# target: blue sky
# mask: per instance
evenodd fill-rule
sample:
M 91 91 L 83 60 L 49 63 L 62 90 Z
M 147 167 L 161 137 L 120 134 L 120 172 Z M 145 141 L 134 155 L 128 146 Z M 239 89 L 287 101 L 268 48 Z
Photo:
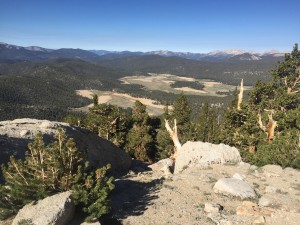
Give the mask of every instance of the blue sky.
M 70 48 L 141 51 L 163 50 L 199 52 L 207 52 L 215 50 L 231 49 L 262 50 L 276 49 L 282 51 L 290 51 L 294 43 L 300 43 L 300 0 L 294 0 L 165 0 L 36 0 L 0 0 L 0 41 L 23 46 L 30 46 L 35 45 L 50 48 Z

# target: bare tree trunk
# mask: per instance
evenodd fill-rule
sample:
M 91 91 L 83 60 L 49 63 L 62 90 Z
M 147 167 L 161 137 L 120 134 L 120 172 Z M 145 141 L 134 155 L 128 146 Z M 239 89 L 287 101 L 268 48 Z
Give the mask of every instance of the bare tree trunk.
M 268 116 L 269 120 L 267 128 L 265 125 L 264 126 L 261 118 L 261 116 L 262 115 L 258 114 L 258 123 L 260 128 L 267 134 L 267 138 L 270 143 L 274 138 L 275 134 L 275 129 L 277 126 L 277 121 L 273 120 L 272 113 L 274 112 L 271 112 Z
M 174 153 L 173 157 L 175 161 L 178 153 L 178 151 L 181 147 L 182 146 L 178 138 L 177 131 L 176 119 L 174 119 L 174 126 L 172 130 L 169 124 L 168 120 L 165 119 L 165 126 L 174 144 Z
M 241 109 L 241 105 L 243 98 L 243 93 L 244 89 L 243 84 L 243 78 L 241 81 L 240 92 L 238 96 L 237 109 L 239 112 Z
M 268 130 L 268 141 L 270 142 L 272 141 L 274 137 L 275 129 L 277 126 L 277 121 L 274 121 L 272 117 L 272 114 L 269 114 L 268 117 L 269 117 Z

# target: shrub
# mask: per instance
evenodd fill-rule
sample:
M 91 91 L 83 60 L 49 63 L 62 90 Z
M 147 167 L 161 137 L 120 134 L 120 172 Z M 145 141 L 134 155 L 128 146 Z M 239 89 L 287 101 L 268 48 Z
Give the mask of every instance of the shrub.
M 26 154 L 25 160 L 17 160 L 12 156 L 7 166 L 2 165 L 2 169 L 5 180 L 5 184 L 0 186 L 0 219 L 5 219 L 14 214 L 27 203 L 38 200 L 57 193 L 65 191 L 72 190 L 72 197 L 76 204 L 81 203 L 83 210 L 89 214 L 88 219 L 92 217 L 99 217 L 109 211 L 110 207 L 109 194 L 114 187 L 112 183 L 113 178 L 106 177 L 106 172 L 110 165 L 96 170 L 91 168 L 86 160 L 86 156 L 84 152 L 77 149 L 73 139 L 67 139 L 65 134 L 60 128 L 55 136 L 55 141 L 46 146 L 43 141 L 42 136 L 39 132 L 36 136 L 34 142 L 28 145 L 29 150 Z

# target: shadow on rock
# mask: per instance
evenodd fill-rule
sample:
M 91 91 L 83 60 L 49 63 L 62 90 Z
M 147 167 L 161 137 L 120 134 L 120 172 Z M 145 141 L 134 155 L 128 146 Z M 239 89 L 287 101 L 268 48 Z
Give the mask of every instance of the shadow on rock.
M 163 183 L 163 179 L 155 179 L 150 182 L 144 183 L 144 182 L 128 180 L 117 180 L 115 183 L 116 187 L 112 194 L 112 210 L 111 214 L 106 216 L 100 223 L 104 225 L 113 224 L 117 224 L 115 225 L 122 224 L 118 221 L 126 218 L 130 216 L 137 216 L 142 215 L 149 205 L 153 205 L 152 201 L 158 198 L 157 193 Z

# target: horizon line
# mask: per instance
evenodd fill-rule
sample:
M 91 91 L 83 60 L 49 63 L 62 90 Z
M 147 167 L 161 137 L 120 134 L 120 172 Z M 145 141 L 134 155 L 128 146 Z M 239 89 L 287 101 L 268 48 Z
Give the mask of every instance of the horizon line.
M 273 48 L 266 50 L 248 50 L 241 48 L 231 48 L 217 49 L 209 51 L 203 52 L 181 51 L 176 50 L 160 49 L 144 51 L 140 50 L 131 50 L 127 49 L 121 50 L 117 50 L 99 49 L 95 49 L 97 48 L 90 49 L 75 47 L 64 47 L 54 48 L 44 47 L 37 45 L 22 46 L 22 45 L 8 43 L 6 42 L 0 41 L 0 44 L 4 44 L 13 46 L 26 48 L 35 47 L 52 50 L 67 49 L 78 49 L 88 51 L 99 51 L 118 52 L 139 52 L 143 53 L 152 52 L 166 52 L 181 53 L 200 54 L 206 54 L 218 52 L 235 51 L 240 51 L 252 53 L 264 53 L 269 52 L 282 53 L 286 53 L 291 51 L 285 50 L 283 51 Z

